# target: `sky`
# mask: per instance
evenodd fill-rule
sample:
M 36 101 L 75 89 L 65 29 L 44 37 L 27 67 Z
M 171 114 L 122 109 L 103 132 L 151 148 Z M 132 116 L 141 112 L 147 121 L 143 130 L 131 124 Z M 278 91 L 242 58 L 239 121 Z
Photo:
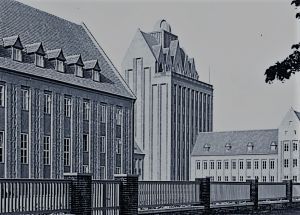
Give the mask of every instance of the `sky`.
M 189 57 L 194 57 L 200 81 L 212 84 L 214 89 L 213 124 L 213 131 L 268 129 L 278 128 L 280 124 L 290 107 L 300 111 L 297 105 L 296 81 L 294 76 L 285 82 L 276 81 L 272 84 L 265 84 L 265 70 L 278 61 L 282 61 L 292 52 L 291 47 L 297 40 L 296 30 L 295 7 L 291 5 L 289 0 L 247 0 L 231 1 L 227 0 L 185 1 L 181 0 L 173 1 L 151 1 L 143 0 L 139 1 L 115 0 L 110 1 L 56 0 L 17 0 L 23 3 L 78 24 L 84 22 L 117 69 L 121 72 L 121 63 L 130 44 L 138 28 L 145 32 L 151 32 L 157 20 L 164 19 L 171 25 L 172 33 L 178 36 L 180 46 L 184 48 Z

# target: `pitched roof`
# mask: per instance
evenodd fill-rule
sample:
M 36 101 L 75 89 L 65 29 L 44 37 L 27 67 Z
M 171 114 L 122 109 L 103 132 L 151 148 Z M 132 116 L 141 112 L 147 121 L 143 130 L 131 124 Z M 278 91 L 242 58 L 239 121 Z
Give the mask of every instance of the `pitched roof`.
M 267 130 L 257 130 L 237 131 L 215 132 L 209 132 L 199 133 L 191 156 L 195 156 L 224 155 L 232 155 L 255 154 L 273 154 L 277 153 L 277 150 L 271 152 L 271 144 L 274 140 L 278 144 L 278 129 L 271 129 Z M 204 152 L 203 146 L 207 143 L 210 147 L 209 152 Z M 250 141 L 254 147 L 252 151 L 248 151 L 247 145 Z M 231 146 L 231 150 L 226 151 L 225 145 L 229 142 Z
M 87 69 L 92 69 L 101 70 L 99 66 L 98 60 L 90 60 L 92 61 L 87 61 L 83 62 L 84 64 L 84 68 Z
M 39 52 L 39 54 L 45 55 L 45 53 L 43 49 L 42 44 L 43 43 L 39 42 L 37 43 L 36 43 L 25 45 L 25 49 L 28 55 L 29 54 Z
M 45 51 L 58 49 L 62 49 L 65 56 L 81 54 L 83 61 L 98 60 L 102 71 L 101 74 L 101 81 L 105 81 L 105 90 L 103 87 L 99 88 L 105 92 L 110 93 L 129 98 L 135 99 L 134 95 L 101 48 L 95 40 L 84 24 L 80 25 L 70 22 L 55 16 L 31 7 L 16 1 L 8 0 L 0 0 L 0 39 L 3 38 L 15 35 L 19 35 L 23 44 L 32 44 L 38 42 L 42 42 Z M 69 81 L 63 77 L 68 75 L 60 73 L 61 79 Z M 4 66 L 0 64 L 0 68 Z
M 154 45 L 153 47 L 152 45 L 153 52 L 155 56 L 156 60 L 158 60 L 161 48 L 161 45 Z
M 299 120 L 300 120 L 300 112 L 294 111 Z
M 19 37 L 19 35 L 14 35 L 16 36 L 3 37 L 3 45 L 4 47 L 13 46 L 17 43 L 18 40 L 20 40 Z M 19 44 L 21 49 L 22 48 L 23 48 L 21 44 Z
M 57 58 L 61 60 L 66 60 L 62 52 L 62 49 L 56 49 L 54 50 L 49 50 L 45 53 L 47 53 L 47 57 L 50 61 L 50 59 L 55 59 Z
M 81 55 L 74 55 L 70 56 L 67 56 L 66 59 L 68 65 L 75 64 L 77 64 L 83 66 L 83 63 L 81 59 Z

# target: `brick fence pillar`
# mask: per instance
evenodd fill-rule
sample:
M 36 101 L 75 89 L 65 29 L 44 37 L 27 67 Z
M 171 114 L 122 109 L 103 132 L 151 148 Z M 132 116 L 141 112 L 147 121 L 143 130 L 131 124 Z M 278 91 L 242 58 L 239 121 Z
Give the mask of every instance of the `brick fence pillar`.
M 71 214 L 82 215 L 91 215 L 92 213 L 92 174 L 90 173 L 64 173 L 64 178 L 67 179 L 72 180 L 72 182 L 70 188 L 70 198 L 69 203 L 71 207 Z
M 246 179 L 246 182 L 251 182 L 250 189 L 250 196 L 251 200 L 253 203 L 254 204 L 253 207 L 254 210 L 258 210 L 258 180 L 257 178 L 255 179 Z
M 210 177 L 205 177 L 207 178 L 196 178 L 195 181 L 200 181 L 200 204 L 203 206 L 206 213 L 210 211 L 210 179 L 211 181 Z
M 119 194 L 120 202 L 119 200 L 120 206 L 120 214 L 125 215 L 138 215 L 138 175 L 122 174 L 116 174 L 115 176 L 114 174 L 115 180 L 121 181 L 120 188 L 120 196 Z
M 292 190 L 293 190 L 292 188 L 293 184 L 292 186 L 292 180 L 290 179 L 286 180 L 283 180 L 284 183 L 286 183 L 286 193 L 287 201 L 288 199 L 289 203 L 292 203 L 292 195 L 293 197 Z

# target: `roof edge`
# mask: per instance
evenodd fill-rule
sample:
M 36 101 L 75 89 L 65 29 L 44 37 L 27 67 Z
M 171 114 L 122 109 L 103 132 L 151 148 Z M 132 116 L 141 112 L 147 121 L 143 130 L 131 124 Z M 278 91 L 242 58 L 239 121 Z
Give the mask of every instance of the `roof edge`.
M 136 99 L 136 97 L 128 86 L 123 78 L 117 70 L 116 68 L 106 54 L 100 45 L 89 30 L 86 25 L 82 22 L 81 25 L 92 41 L 103 56 L 104 58 L 115 73 L 115 74 L 120 78 L 121 82 L 127 90 L 128 90 L 132 97 L 130 98 L 135 99 Z M 125 95 L 124 97 L 126 97 Z

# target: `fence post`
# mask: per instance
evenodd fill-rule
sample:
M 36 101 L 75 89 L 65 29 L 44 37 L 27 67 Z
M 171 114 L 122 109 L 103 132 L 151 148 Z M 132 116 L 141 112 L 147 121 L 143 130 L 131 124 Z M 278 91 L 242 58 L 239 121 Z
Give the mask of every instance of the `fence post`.
M 69 192 L 70 197 L 69 202 L 71 210 L 71 214 L 80 215 L 91 215 L 92 213 L 92 173 L 64 173 L 64 178 L 67 179 L 72 180 L 72 182 L 70 188 L 70 194 Z
M 210 177 L 205 177 L 207 178 L 196 178 L 195 181 L 200 181 L 200 204 L 205 207 L 204 208 L 205 212 L 209 212 L 210 210 L 210 179 L 211 181 Z
M 119 200 L 120 208 L 120 214 L 125 215 L 137 215 L 138 213 L 138 175 L 124 174 L 115 174 L 114 176 L 116 181 L 117 180 L 121 181 L 120 188 Z
M 282 181 L 286 184 L 286 197 L 290 204 L 291 202 L 292 204 L 292 195 L 293 197 L 292 193 L 293 187 L 292 189 L 293 184 L 292 186 L 292 180 L 290 179 L 286 180 L 286 179 Z
M 258 179 L 256 178 L 254 179 L 246 179 L 246 182 L 251 182 L 250 189 L 250 196 L 251 200 L 253 203 L 254 204 L 253 207 L 254 210 L 258 210 Z

